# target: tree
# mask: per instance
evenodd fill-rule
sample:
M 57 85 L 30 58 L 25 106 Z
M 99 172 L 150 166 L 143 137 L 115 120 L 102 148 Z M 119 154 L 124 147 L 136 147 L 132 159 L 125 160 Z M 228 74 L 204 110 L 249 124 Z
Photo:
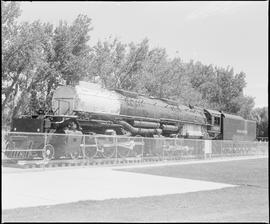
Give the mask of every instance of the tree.
M 2 11 L 1 10 L 2 22 L 2 84 L 3 82 L 2 89 L 2 107 L 3 109 L 6 103 L 3 104 L 3 101 L 8 101 L 8 99 L 6 99 L 11 93 L 14 88 L 15 83 L 13 84 L 8 88 L 8 85 L 5 85 L 7 81 L 11 80 L 11 79 L 8 72 L 6 72 L 6 64 L 9 61 L 13 53 L 11 50 L 12 48 L 12 44 L 14 41 L 16 37 L 16 35 L 18 31 L 17 21 L 16 21 L 20 14 L 20 10 L 19 5 L 17 2 L 5 2 L 1 1 L 1 5 Z M 5 60 L 5 59 L 9 59 L 6 63 Z
M 52 24 L 36 21 L 32 23 L 25 23 L 17 24 L 16 20 L 19 15 L 19 5 L 13 2 L 7 3 L 1 1 L 2 11 L 2 25 L 3 29 L 2 50 L 2 107 L 4 112 L 3 121 L 9 123 L 11 118 L 16 116 L 23 111 L 33 112 L 34 103 L 39 102 L 39 106 L 43 106 L 44 108 L 50 104 L 52 92 L 59 84 L 65 82 L 67 83 L 76 82 L 84 76 L 88 75 L 90 60 L 90 47 L 86 44 L 90 37 L 88 33 L 91 29 L 90 24 L 91 20 L 87 16 L 79 15 L 70 26 L 65 23 L 60 24 L 54 31 Z M 29 108 L 30 97 L 32 101 Z
M 260 108 L 255 108 L 252 112 L 253 119 L 256 120 L 257 124 L 257 136 L 260 137 L 268 137 L 268 107 L 264 107 Z
M 21 11 L 20 10 L 19 3 L 17 2 L 7 2 L 1 1 L 1 5 L 2 27 L 2 50 L 4 50 L 6 46 L 7 48 L 12 42 L 12 37 L 13 39 L 17 32 L 17 19 L 20 15 Z
M 139 81 L 144 93 L 148 95 L 149 95 L 162 98 L 163 97 L 167 97 L 168 93 L 166 93 L 166 88 L 169 82 L 169 66 L 167 60 L 167 55 L 165 49 L 156 48 L 149 51 L 149 52 L 143 65 L 142 77 L 141 77 L 140 81 Z
M 240 96 L 238 97 L 233 99 L 231 104 L 235 103 L 237 108 L 237 114 L 241 116 L 246 119 L 251 119 L 253 118 L 252 114 L 252 110 L 254 107 L 255 106 L 254 97 L 248 96 Z M 234 111 L 236 111 L 235 108 Z
M 43 89 L 38 92 L 46 92 L 46 97 L 42 99 L 43 103 L 47 108 L 51 108 L 52 93 L 59 85 L 64 84 L 76 84 L 78 81 L 83 79 L 84 77 L 91 76 L 90 71 L 91 56 L 90 55 L 91 48 L 89 47 L 87 43 L 90 39 L 89 32 L 93 29 L 91 26 L 91 19 L 84 15 L 78 15 L 71 25 L 69 25 L 64 21 L 60 21 L 59 25 L 54 29 L 50 38 L 49 46 L 46 48 L 47 56 L 46 60 L 48 64 L 47 70 L 42 72 L 48 74 L 48 78 L 45 83 L 40 83 Z
M 204 65 L 200 62 L 196 62 L 195 65 L 192 60 L 188 65 L 190 77 L 190 81 L 193 87 L 202 94 L 202 99 L 206 100 L 205 106 L 217 110 L 221 110 L 230 113 L 240 114 L 246 117 L 250 117 L 250 112 L 254 104 L 254 100 L 250 97 L 243 95 L 243 89 L 246 85 L 245 79 L 245 75 L 242 71 L 238 74 L 234 74 L 234 69 L 229 67 L 225 68 L 209 65 Z
M 17 95 L 18 97 L 16 102 L 16 106 L 12 110 L 12 116 L 16 116 L 22 105 L 26 105 L 25 103 L 28 94 L 33 86 L 39 82 L 47 78 L 43 76 L 38 72 L 46 67 L 44 48 L 43 43 L 48 41 L 47 36 L 47 24 L 42 24 L 37 21 L 32 23 L 24 23 L 18 26 L 17 33 L 16 37 L 12 37 L 12 42 L 9 46 L 5 46 L 5 50 L 3 50 L 2 55 L 2 63 L 3 61 L 2 70 L 3 75 L 2 80 L 3 80 L 2 103 L 2 108 L 6 108 L 9 103 L 14 100 Z
M 91 24 L 91 19 L 84 15 L 79 15 L 71 25 L 68 25 L 65 21 L 60 21 L 59 26 L 55 28 L 53 38 L 53 44 L 54 56 L 52 62 L 53 65 L 59 73 L 65 84 L 69 84 L 78 82 L 82 77 L 89 75 L 87 73 L 89 69 L 90 58 L 89 57 L 90 52 L 90 48 L 87 43 L 90 38 L 89 33 L 92 29 Z
M 76 84 L 80 80 L 95 82 L 99 81 L 105 88 L 119 88 L 161 98 L 169 98 L 183 104 L 189 104 L 222 111 L 237 114 L 249 119 L 253 116 L 251 112 L 254 106 L 254 99 L 242 93 L 246 85 L 244 72 L 235 74 L 233 68 L 224 68 L 192 61 L 185 63 L 179 58 L 168 58 L 165 48 L 149 48 L 149 40 L 145 39 L 139 43 L 124 44 L 117 39 L 110 38 L 104 41 L 99 41 L 92 48 L 88 44 L 92 28 L 91 19 L 84 15 L 80 15 L 70 24 L 64 21 L 60 21 L 59 25 L 55 27 L 51 24 L 38 21 L 31 23 L 25 23 L 17 24 L 17 19 L 20 14 L 19 4 L 15 2 L 1 2 L 2 11 L 2 105 L 5 121 L 25 111 L 32 113 L 39 107 L 50 108 L 53 91 L 60 85 Z
M 96 77 L 100 77 L 103 86 L 107 88 L 119 88 L 129 90 L 134 90 L 138 81 L 140 74 L 142 70 L 144 61 L 146 57 L 148 50 L 148 40 L 144 40 L 140 43 L 136 45 L 133 42 L 128 45 L 121 43 L 119 40 L 115 39 L 113 40 L 107 40 L 103 42 L 99 41 L 93 48 L 92 57 L 91 68 L 92 74 Z
M 136 45 L 133 42 L 129 44 L 129 50 L 126 56 L 126 60 L 124 62 L 122 67 L 118 73 L 116 73 L 116 84 L 115 84 L 117 88 L 121 88 L 129 90 L 134 90 L 136 83 L 140 77 L 140 72 L 142 72 L 144 62 L 147 56 L 149 49 L 148 39 L 144 39 L 142 42 Z

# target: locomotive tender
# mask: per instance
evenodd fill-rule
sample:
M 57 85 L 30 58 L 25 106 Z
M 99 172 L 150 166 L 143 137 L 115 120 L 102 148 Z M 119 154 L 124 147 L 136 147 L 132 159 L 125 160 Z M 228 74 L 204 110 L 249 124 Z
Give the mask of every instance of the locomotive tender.
M 157 136 L 191 138 L 233 140 L 252 141 L 256 139 L 256 121 L 246 120 L 239 116 L 229 114 L 218 111 L 196 107 L 180 105 L 174 101 L 152 97 L 148 97 L 140 94 L 117 89 L 111 90 L 103 88 L 97 84 L 80 81 L 78 85 L 74 86 L 62 86 L 56 89 L 53 95 L 52 102 L 52 106 L 53 114 L 49 114 L 26 116 L 14 119 L 12 125 L 12 131 L 29 132 L 47 132 L 64 133 L 63 129 L 68 126 L 72 122 L 76 122 L 77 130 L 85 134 L 93 133 L 98 134 L 106 134 L 113 130 L 118 135 L 156 137 Z

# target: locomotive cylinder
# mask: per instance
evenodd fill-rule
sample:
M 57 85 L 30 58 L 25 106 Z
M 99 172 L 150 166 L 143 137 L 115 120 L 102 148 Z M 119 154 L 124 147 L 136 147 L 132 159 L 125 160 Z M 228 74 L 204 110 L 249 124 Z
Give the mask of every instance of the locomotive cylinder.
M 162 130 L 160 129 L 152 129 L 140 128 L 136 128 L 124 121 L 118 121 L 120 125 L 121 124 L 124 127 L 134 135 L 141 135 L 154 134 L 152 135 L 157 134 L 161 134 L 162 132 Z
M 165 131 L 175 132 L 178 131 L 179 127 L 178 126 L 170 125 L 162 125 L 162 130 Z
M 136 119 L 133 123 L 133 126 L 137 127 L 150 128 L 159 128 L 160 124 L 158 123 L 152 122 L 136 121 Z

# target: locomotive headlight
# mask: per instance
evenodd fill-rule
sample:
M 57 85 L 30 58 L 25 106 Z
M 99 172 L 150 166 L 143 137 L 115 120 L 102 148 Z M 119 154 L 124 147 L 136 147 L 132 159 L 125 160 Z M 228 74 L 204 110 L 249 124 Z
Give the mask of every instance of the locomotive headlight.
M 14 131 L 16 131 L 16 127 L 15 126 Z
M 37 131 L 38 132 L 41 130 L 38 128 Z

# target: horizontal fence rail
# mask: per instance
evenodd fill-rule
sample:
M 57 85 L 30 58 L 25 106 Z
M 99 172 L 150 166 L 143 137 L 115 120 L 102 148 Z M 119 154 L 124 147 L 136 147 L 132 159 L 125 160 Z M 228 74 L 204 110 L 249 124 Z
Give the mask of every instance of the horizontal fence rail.
M 82 135 L 78 133 L 64 134 L 45 133 L 7 132 L 2 132 L 2 160 L 54 160 L 59 159 L 82 160 L 90 160 L 109 159 L 113 160 L 124 159 L 134 159 L 138 161 L 145 161 L 150 158 L 156 161 L 195 159 L 204 159 L 214 157 L 248 156 L 255 155 L 268 155 L 268 142 L 252 142 L 236 141 L 214 140 L 189 139 L 171 138 L 157 138 L 135 137 L 121 136 L 99 135 Z

